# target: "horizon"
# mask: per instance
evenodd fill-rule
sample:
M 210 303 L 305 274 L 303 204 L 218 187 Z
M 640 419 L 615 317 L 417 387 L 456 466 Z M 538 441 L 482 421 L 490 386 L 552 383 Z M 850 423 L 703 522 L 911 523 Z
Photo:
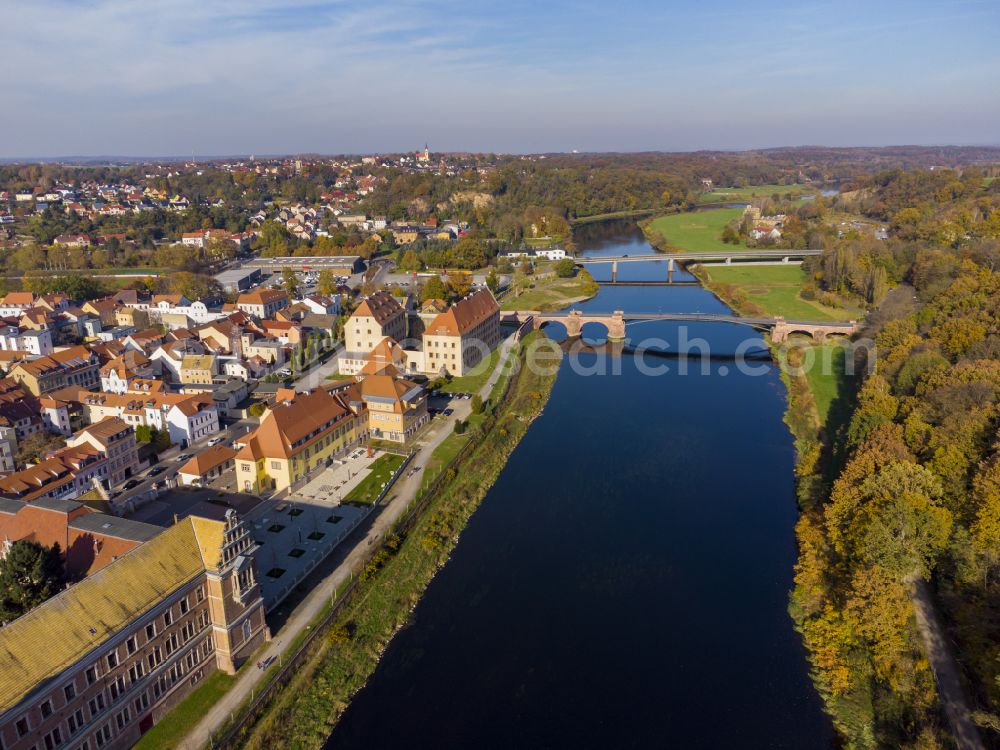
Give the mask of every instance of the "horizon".
M 60 0 L 6 6 L 7 28 L 16 30 L 0 49 L 0 64 L 18 73 L 0 81 L 0 96 L 18 119 L 0 149 L 4 160 L 117 157 L 205 158 L 209 155 L 403 153 L 427 144 L 447 144 L 448 152 L 513 154 L 738 151 L 784 147 L 776 144 L 819 142 L 844 149 L 892 143 L 978 145 L 999 143 L 1000 98 L 984 96 L 1000 79 L 1000 54 L 994 42 L 1000 26 L 1000 6 L 987 0 L 950 3 L 892 0 L 873 8 L 860 2 L 779 3 L 750 11 L 733 0 L 718 0 L 703 8 L 641 0 L 609 8 L 597 3 L 509 4 L 390 1 L 358 8 L 337 0 L 301 0 L 287 8 L 266 0 L 224 0 L 212 4 L 174 0 L 150 6 L 129 0 L 95 0 L 84 5 Z
M 969 150 L 976 149 L 1000 149 L 1000 142 L 992 143 L 905 143 L 877 145 L 855 145 L 833 146 L 824 144 L 768 146 L 740 149 L 697 148 L 678 150 L 654 149 L 630 150 L 521 152 L 490 150 L 475 151 L 450 149 L 430 149 L 432 154 L 449 155 L 482 155 L 489 154 L 499 157 L 523 157 L 629 155 L 654 154 L 660 155 L 714 153 L 730 154 L 804 150 L 865 150 L 922 149 L 926 150 L 943 149 Z M 415 148 L 407 150 L 382 150 L 347 152 L 294 152 L 272 153 L 258 152 L 202 154 L 77 154 L 26 155 L 21 157 L 0 156 L 0 164 L 62 163 L 70 165 L 86 162 L 110 163 L 119 160 L 171 163 L 190 161 L 250 160 L 271 160 L 295 158 L 328 159 L 342 157 L 388 157 L 412 154 L 422 149 Z

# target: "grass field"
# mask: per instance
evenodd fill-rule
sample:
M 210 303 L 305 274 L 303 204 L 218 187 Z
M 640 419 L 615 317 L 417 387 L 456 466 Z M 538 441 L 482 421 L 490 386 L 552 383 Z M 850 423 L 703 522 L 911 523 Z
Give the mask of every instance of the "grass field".
M 547 311 L 561 309 L 572 302 L 591 297 L 597 293 L 598 288 L 589 275 L 579 271 L 576 276 L 568 279 L 555 277 L 527 279 L 535 284 L 535 289 L 527 289 L 519 294 L 514 294 L 505 299 L 501 306 L 501 310 L 534 310 Z
M 699 196 L 701 202 L 740 201 L 748 202 L 754 198 L 769 198 L 776 193 L 782 197 L 789 193 L 796 196 L 817 194 L 818 190 L 810 186 L 800 185 L 788 185 L 769 184 L 765 185 L 725 188 L 716 188 Z
M 383 489 L 383 485 L 387 483 L 395 472 L 404 461 L 405 456 L 388 453 L 381 456 L 370 465 L 370 473 L 354 488 L 344 497 L 343 502 L 350 503 L 373 504 Z
M 813 301 L 801 299 L 799 293 L 806 277 L 800 265 L 763 265 L 727 266 L 706 264 L 701 266 L 711 282 L 733 285 L 744 291 L 748 301 L 762 308 L 770 315 L 800 320 L 846 320 L 855 319 L 862 313 L 856 310 L 832 308 Z
M 658 232 L 666 239 L 669 248 L 675 248 L 689 252 L 711 252 L 723 250 L 732 250 L 735 246 L 724 243 L 721 238 L 722 231 L 726 224 L 742 216 L 744 209 L 734 208 L 726 208 L 703 211 L 681 213 L 658 217 L 649 224 L 649 231 Z
M 827 344 L 812 347 L 814 358 L 812 366 L 807 369 L 805 374 L 814 398 L 821 425 L 835 432 L 840 425 L 849 421 L 853 405 L 845 402 L 853 392 L 853 385 L 845 371 L 845 348 L 839 344 Z M 832 409 L 836 401 L 836 410 Z
M 454 378 L 441 386 L 440 391 L 446 393 L 477 393 L 485 383 L 496 366 L 499 356 L 499 346 L 490 352 L 490 357 L 476 365 L 469 375 Z

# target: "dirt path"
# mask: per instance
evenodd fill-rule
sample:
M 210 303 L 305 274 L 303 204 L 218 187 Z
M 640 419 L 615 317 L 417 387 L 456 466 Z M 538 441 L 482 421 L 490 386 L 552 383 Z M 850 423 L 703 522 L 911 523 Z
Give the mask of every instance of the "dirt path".
M 913 601 L 917 624 L 923 638 L 928 659 L 934 672 L 940 696 L 955 740 L 959 750 L 986 750 L 972 719 L 962 685 L 958 666 L 953 657 L 944 631 L 937 616 L 926 582 L 918 579 L 913 588 Z

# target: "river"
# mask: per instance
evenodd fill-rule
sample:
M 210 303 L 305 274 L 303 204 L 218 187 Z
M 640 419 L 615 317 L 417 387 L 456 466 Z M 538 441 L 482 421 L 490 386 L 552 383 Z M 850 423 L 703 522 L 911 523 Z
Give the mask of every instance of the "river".
M 832 748 L 833 732 L 808 677 L 804 651 L 786 611 L 795 554 L 793 530 L 796 518 L 792 439 L 782 420 L 786 396 L 777 372 L 769 363 L 756 375 L 743 374 L 723 358 L 692 364 L 683 376 L 678 360 L 658 360 L 671 371 L 655 377 L 641 372 L 637 358 L 587 351 L 565 358 L 548 405 L 526 435 L 412 615 L 411 623 L 391 642 L 369 683 L 354 699 L 328 743 L 327 748 L 676 748 L 681 749 Z M 581 309 L 709 312 L 727 309 L 700 287 L 606 287 Z M 633 221 L 612 221 L 580 227 L 574 235 L 581 252 L 589 256 L 651 253 Z M 733 352 L 742 340 L 760 336 L 737 325 L 701 324 L 688 334 L 708 340 L 714 353 Z M 677 324 L 658 322 L 629 326 L 630 340 L 657 336 L 676 348 L 680 335 Z M 664 263 L 623 264 L 618 278 L 665 278 Z M 603 331 L 587 327 L 583 336 L 599 337 Z

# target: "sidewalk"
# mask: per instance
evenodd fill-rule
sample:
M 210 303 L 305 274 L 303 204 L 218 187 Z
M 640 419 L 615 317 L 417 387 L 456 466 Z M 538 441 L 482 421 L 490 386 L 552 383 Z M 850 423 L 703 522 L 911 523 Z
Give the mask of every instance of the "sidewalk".
M 433 427 L 421 436 L 411 465 L 420 468 L 411 475 L 401 477 L 375 514 L 354 533 L 359 538 L 338 567 L 315 587 L 290 616 L 268 644 L 243 666 L 231 688 L 190 731 L 180 747 L 186 750 L 200 750 L 209 745 L 213 733 L 221 729 L 241 705 L 262 682 L 266 673 L 255 668 L 255 663 L 284 655 L 287 645 L 309 626 L 331 599 L 337 587 L 348 581 L 355 570 L 359 570 L 378 548 L 375 542 L 391 529 L 420 489 L 424 470 L 434 450 L 453 432 L 455 421 L 467 418 L 471 412 L 471 400 L 464 400 L 455 404 L 451 417 L 432 420 Z M 478 393 L 486 399 L 509 358 L 514 342 L 511 336 L 502 342 L 497 365 Z M 351 543 L 346 540 L 341 546 Z

